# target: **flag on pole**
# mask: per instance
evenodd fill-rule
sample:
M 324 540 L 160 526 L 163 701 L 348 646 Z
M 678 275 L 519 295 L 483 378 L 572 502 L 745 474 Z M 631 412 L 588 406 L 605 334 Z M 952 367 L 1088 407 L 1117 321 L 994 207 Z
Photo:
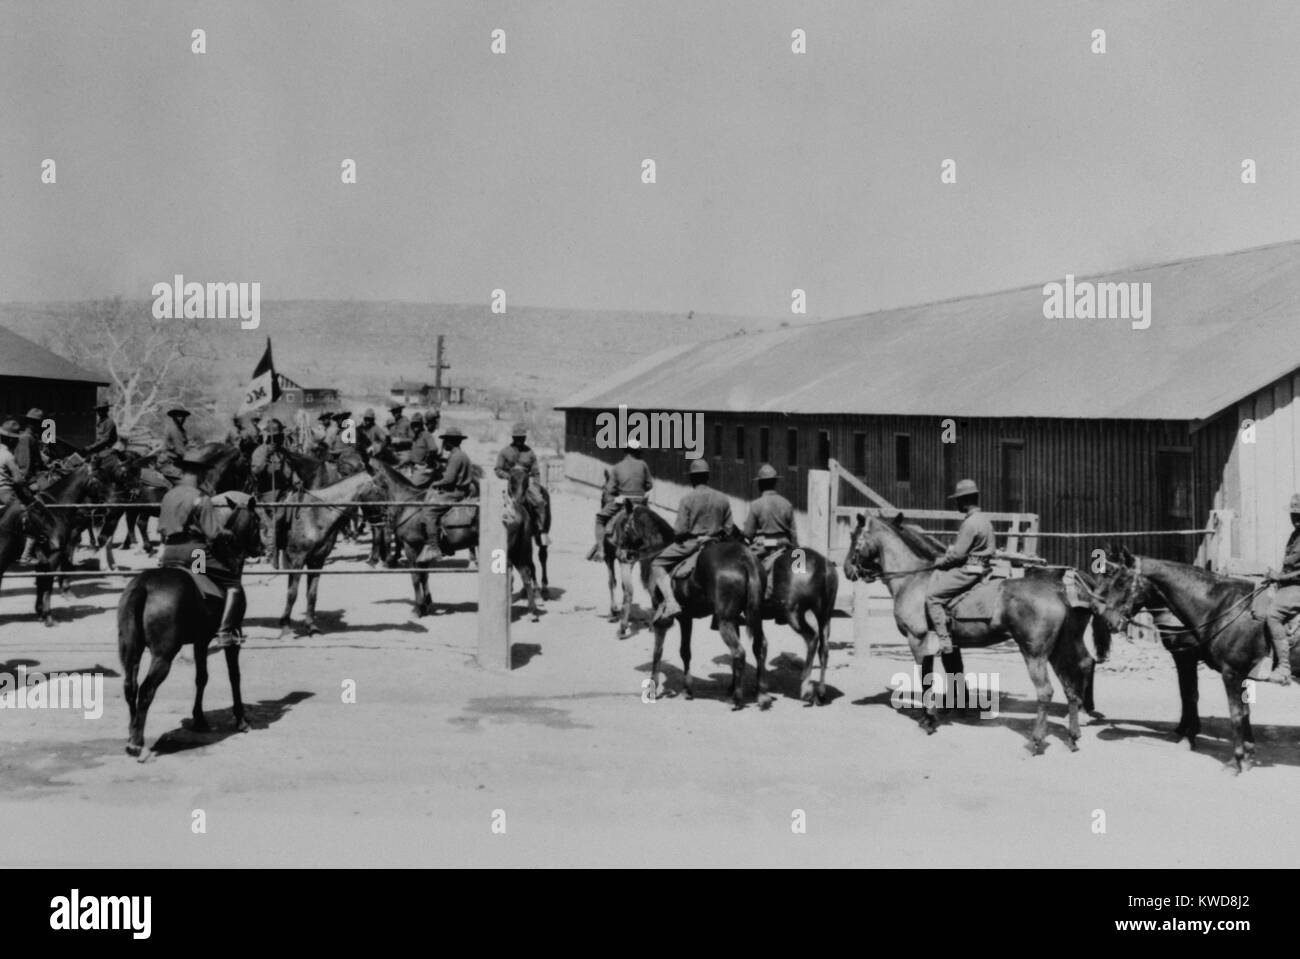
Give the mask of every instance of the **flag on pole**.
M 242 415 L 268 406 L 280 397 L 280 390 L 273 364 L 271 343 L 268 337 L 265 351 L 255 370 L 237 415 Z

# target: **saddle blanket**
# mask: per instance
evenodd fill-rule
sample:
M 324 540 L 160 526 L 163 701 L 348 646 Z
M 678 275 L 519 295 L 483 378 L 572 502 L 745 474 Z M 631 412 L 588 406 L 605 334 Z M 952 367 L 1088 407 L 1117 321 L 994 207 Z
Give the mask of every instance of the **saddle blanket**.
M 677 565 L 673 570 L 671 575 L 673 579 L 686 579 L 691 576 L 697 564 L 702 549 L 697 549 Z
M 140 476 L 140 480 L 143 485 L 151 486 L 165 489 L 169 489 L 172 485 L 164 475 L 153 468 L 146 467 L 141 469 Z

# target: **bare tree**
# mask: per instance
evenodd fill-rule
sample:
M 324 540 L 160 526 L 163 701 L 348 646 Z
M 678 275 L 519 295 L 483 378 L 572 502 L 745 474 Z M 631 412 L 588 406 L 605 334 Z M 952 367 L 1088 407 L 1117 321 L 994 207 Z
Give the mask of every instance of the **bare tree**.
M 101 371 L 109 382 L 110 398 L 119 430 L 124 436 L 139 435 L 156 428 L 168 408 L 178 405 L 211 414 L 211 402 L 202 398 L 211 381 L 212 351 L 202 337 L 202 326 L 185 320 L 154 320 L 148 303 L 125 302 L 120 297 L 88 303 L 81 313 L 47 331 L 45 345 L 88 369 Z

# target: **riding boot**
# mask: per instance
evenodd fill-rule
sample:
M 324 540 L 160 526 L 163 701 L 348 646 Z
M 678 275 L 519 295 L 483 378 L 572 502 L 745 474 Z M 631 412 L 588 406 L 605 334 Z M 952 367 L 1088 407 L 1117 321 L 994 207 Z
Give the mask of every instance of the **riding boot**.
M 672 619 L 681 613 L 681 609 L 675 598 L 669 571 L 661 567 L 654 567 L 652 574 L 652 588 L 658 588 L 661 598 L 661 604 L 654 618 L 656 622 L 664 622 Z
M 931 606 L 930 613 L 934 633 L 939 642 L 939 653 L 946 656 L 954 652 L 954 647 L 950 633 L 947 613 L 942 606 Z
M 585 557 L 589 560 L 598 562 L 603 561 L 605 532 L 605 523 L 598 516 L 595 521 L 595 544 Z
M 221 622 L 213 642 L 208 646 L 211 650 L 242 644 L 241 625 L 246 606 L 242 585 L 233 585 L 227 590 Z
M 1291 681 L 1291 673 L 1290 656 L 1291 640 L 1287 633 L 1285 623 L 1271 617 L 1267 621 L 1267 626 L 1277 657 L 1277 664 L 1265 681 L 1285 685 L 1289 685 Z

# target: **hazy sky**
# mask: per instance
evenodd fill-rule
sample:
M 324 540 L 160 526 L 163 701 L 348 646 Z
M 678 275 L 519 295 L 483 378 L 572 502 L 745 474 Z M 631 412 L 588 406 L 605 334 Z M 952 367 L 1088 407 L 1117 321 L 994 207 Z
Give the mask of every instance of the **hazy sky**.
M 383 2 L 1 2 L 0 18 L 0 300 L 74 299 L 118 293 L 144 298 L 157 280 L 261 280 L 263 299 L 310 297 L 484 302 L 496 286 L 520 305 L 787 314 L 791 287 L 807 289 L 810 314 L 830 316 L 1300 237 L 1300 4 L 1289 2 L 939 2 L 668 2 Z M 1241 158 L 1259 162 L 1258 185 L 1240 184 Z M 957 185 L 939 183 L 940 160 L 957 160 Z M 40 161 L 57 160 L 58 185 L 40 184 Z M 490 30 L 507 30 L 507 54 L 489 53 Z M 808 54 L 791 54 L 790 30 L 807 30 Z M 658 184 L 640 183 L 642 158 L 657 160 Z M 358 184 L 340 183 L 342 159 L 357 160 Z M 190 30 L 207 30 L 207 54 L 191 54 Z M 1106 29 L 1108 53 L 1090 53 L 1091 29 Z

